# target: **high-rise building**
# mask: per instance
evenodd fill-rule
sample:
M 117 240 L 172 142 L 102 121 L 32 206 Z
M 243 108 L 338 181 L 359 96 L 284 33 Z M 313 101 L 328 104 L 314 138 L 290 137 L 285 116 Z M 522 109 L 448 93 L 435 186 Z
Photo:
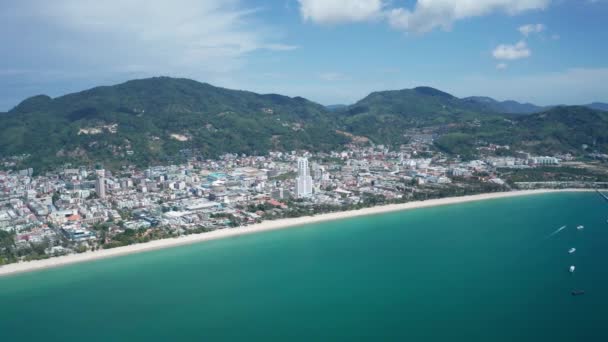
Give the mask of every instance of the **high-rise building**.
M 298 175 L 296 179 L 296 196 L 299 198 L 309 197 L 312 195 L 313 181 L 309 171 L 308 158 L 298 158 Z
M 324 177 L 325 173 L 325 168 L 316 163 L 313 163 L 312 168 L 313 174 L 312 172 L 313 180 L 316 182 L 322 181 Z
M 95 189 L 97 194 L 99 198 L 105 198 L 106 194 L 106 184 L 105 179 L 103 176 L 99 176 L 96 181 L 96 185 Z
M 309 176 L 309 166 L 308 159 L 306 158 L 298 158 L 298 176 Z

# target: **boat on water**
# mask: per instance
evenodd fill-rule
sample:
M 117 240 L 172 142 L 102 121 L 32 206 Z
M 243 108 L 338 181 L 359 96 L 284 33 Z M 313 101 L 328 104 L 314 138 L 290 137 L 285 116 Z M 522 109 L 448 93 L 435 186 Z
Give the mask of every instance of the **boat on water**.
M 576 267 L 573 265 L 571 267 L 570 265 L 569 271 L 570 273 L 574 273 Z
M 570 248 L 568 251 L 569 254 L 572 254 L 576 252 L 576 248 Z
M 583 290 L 574 290 L 571 292 L 572 296 L 577 296 L 586 294 L 585 293 L 585 291 Z
M 577 225 L 577 230 L 583 230 L 584 228 L 584 226 L 583 225 L 579 225 L 578 227 Z

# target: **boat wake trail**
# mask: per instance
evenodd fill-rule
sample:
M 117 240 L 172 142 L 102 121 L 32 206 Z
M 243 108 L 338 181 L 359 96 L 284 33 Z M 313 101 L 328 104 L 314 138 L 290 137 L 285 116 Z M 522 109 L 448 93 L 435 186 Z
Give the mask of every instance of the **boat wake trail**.
M 554 236 L 566 228 L 568 226 L 563 226 L 559 228 L 555 231 L 546 237 L 549 238 Z

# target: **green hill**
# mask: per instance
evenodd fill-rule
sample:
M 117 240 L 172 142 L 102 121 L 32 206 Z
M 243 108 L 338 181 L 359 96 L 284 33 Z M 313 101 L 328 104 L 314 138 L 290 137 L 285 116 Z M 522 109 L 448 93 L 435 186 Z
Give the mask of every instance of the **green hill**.
M 522 103 L 515 101 L 511 100 L 503 101 L 498 101 L 489 97 L 477 96 L 463 98 L 462 100 L 478 106 L 492 112 L 510 114 L 529 114 L 543 111 L 548 108 L 539 106 L 529 103 Z
M 349 106 L 347 105 L 339 104 L 335 104 L 333 105 L 329 105 L 325 106 L 326 109 L 333 112 L 343 110 Z
M 345 142 L 348 138 L 334 133 L 332 118 L 323 106 L 298 97 L 294 98 L 274 94 L 261 95 L 250 92 L 224 89 L 190 80 L 161 77 L 127 82 L 116 86 L 100 87 L 52 99 L 43 95 L 29 98 L 0 118 L 0 156 L 7 156 L 25 153 L 31 154 L 30 164 L 40 167 L 72 160 L 86 161 L 127 162 L 142 164 L 167 161 L 178 155 L 180 150 L 195 149 L 208 156 L 216 156 L 226 152 L 251 154 L 264 153 L 271 149 L 288 150 L 300 148 L 319 149 L 331 149 Z
M 608 103 L 605 103 L 596 102 L 589 104 L 585 105 L 586 107 L 591 108 L 597 110 L 608 111 Z
M 442 91 L 428 87 L 416 87 L 418 88 L 390 91 L 375 92 L 339 113 L 343 116 L 344 129 L 358 135 L 367 136 L 378 142 L 389 143 L 400 143 L 406 140 L 403 136 L 403 131 L 410 128 L 417 128 L 490 119 L 494 113 L 476 104 L 470 103 Z
M 514 135 L 521 146 L 530 146 L 540 153 L 550 153 L 557 151 L 579 153 L 583 144 L 604 152 L 608 150 L 608 112 L 595 110 L 582 106 L 559 106 L 546 111 L 518 118 L 516 127 L 514 131 Z
M 473 109 L 473 106 L 468 106 L 459 99 L 447 93 L 428 87 L 419 87 L 412 89 L 374 92 L 369 95 L 348 108 L 345 113 L 350 116 L 355 116 L 368 113 L 371 114 L 407 116 L 413 119 L 417 119 L 425 121 L 428 119 L 434 119 L 443 115 L 448 115 L 457 114 L 467 110 Z
M 450 130 L 436 141 L 436 145 L 448 153 L 455 153 L 465 155 L 471 155 L 476 142 L 482 141 L 510 145 L 515 149 L 519 149 L 543 155 L 549 155 L 557 153 L 571 153 L 577 155 L 587 152 L 582 148 L 584 144 L 592 151 L 608 152 L 608 112 L 598 111 L 582 106 L 558 106 L 539 113 L 518 116 L 510 119 L 505 118 L 485 121 L 479 126 L 465 126 Z
M 477 142 L 488 142 L 511 145 L 517 148 L 548 154 L 559 152 L 581 153 L 583 144 L 600 151 L 608 151 L 608 145 L 605 139 L 608 135 L 608 113 L 592 109 L 587 106 L 568 106 L 542 107 L 510 101 L 501 102 L 485 97 L 471 97 L 461 99 L 439 90 L 427 87 L 419 87 L 411 89 L 375 92 L 346 109 L 338 112 L 342 117 L 343 130 L 359 135 L 370 137 L 375 142 L 397 144 L 407 141 L 404 131 L 414 128 L 423 128 L 430 129 L 442 138 L 436 141 L 437 146 L 448 153 L 472 155 Z
M 458 98 L 442 91 L 428 87 L 391 91 L 374 92 L 353 105 L 329 110 L 323 106 L 300 97 L 293 98 L 275 94 L 261 95 L 252 92 L 226 89 L 190 80 L 160 77 L 131 81 L 113 86 L 99 87 L 53 99 L 44 95 L 30 97 L 7 113 L 0 113 L 0 157 L 31 154 L 19 167 L 30 166 L 41 171 L 66 162 L 91 163 L 103 162 L 107 167 L 128 164 L 145 165 L 183 160 L 192 150 L 210 158 L 226 153 L 263 154 L 271 150 L 285 150 L 306 149 L 316 151 L 338 149 L 355 136 L 368 138 L 375 143 L 398 145 L 409 140 L 407 133 L 413 130 L 431 132 L 437 136 L 436 146 L 449 153 L 473 156 L 479 141 L 511 145 L 525 150 L 546 154 L 561 152 L 583 153 L 581 146 L 588 145 L 591 150 L 608 152 L 608 113 L 584 107 L 556 107 L 537 113 L 516 115 L 498 113 L 500 103 L 488 98 Z

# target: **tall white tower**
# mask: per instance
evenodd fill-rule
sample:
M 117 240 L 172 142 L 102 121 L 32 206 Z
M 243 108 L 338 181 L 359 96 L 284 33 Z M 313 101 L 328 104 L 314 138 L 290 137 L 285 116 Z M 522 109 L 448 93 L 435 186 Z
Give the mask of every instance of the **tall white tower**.
M 302 177 L 303 176 L 309 176 L 309 168 L 308 159 L 306 158 L 298 158 L 298 176 Z
M 98 196 L 98 197 L 102 199 L 106 197 L 106 192 L 105 194 L 106 189 L 105 178 L 102 176 L 98 176 L 96 183 L 96 192 Z
M 296 179 L 296 196 L 299 198 L 310 197 L 312 194 L 313 183 L 312 178 L 309 171 L 308 158 L 298 158 L 298 176 Z

